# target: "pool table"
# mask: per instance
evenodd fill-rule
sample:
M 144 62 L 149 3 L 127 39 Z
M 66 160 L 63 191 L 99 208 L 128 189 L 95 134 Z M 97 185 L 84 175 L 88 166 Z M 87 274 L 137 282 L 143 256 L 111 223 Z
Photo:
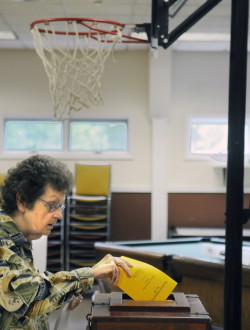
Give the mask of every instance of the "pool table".
M 223 316 L 224 310 L 223 306 L 224 302 L 224 271 L 223 250 L 225 243 L 224 239 L 196 237 L 198 238 L 173 239 L 169 239 L 165 241 L 149 241 L 145 240 L 141 241 L 109 242 L 104 243 L 96 242 L 95 247 L 98 259 L 109 253 L 115 256 L 125 256 L 146 262 L 165 272 L 179 283 L 174 291 L 189 294 L 197 294 L 206 309 L 212 318 L 214 324 L 222 326 L 224 318 Z M 243 266 L 243 270 L 242 285 L 243 285 L 242 296 L 243 301 L 242 306 L 242 330 L 249 330 L 250 318 L 250 309 L 249 305 L 250 297 L 250 266 Z M 243 242 L 246 249 L 250 248 L 250 242 Z M 113 290 L 116 288 L 110 287 L 106 290 Z

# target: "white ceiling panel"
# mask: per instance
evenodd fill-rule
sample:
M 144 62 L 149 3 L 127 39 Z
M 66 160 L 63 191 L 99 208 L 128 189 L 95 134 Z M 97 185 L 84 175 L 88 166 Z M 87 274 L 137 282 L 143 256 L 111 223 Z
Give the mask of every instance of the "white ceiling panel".
M 0 30 L 7 31 L 9 30 L 15 33 L 18 37 L 16 41 L 6 41 L 0 40 L 0 48 L 29 48 L 33 47 L 33 42 L 29 27 L 30 23 L 35 20 L 58 17 L 83 17 L 112 20 L 127 24 L 127 23 L 142 24 L 151 22 L 151 0 L 104 0 L 99 4 L 95 4 L 93 0 L 43 0 L 37 1 L 0 0 Z M 222 0 L 215 8 L 191 28 L 188 32 L 203 33 L 230 33 L 231 0 Z M 206 0 L 187 0 L 184 6 L 181 8 L 176 16 L 170 20 L 170 31 L 181 22 L 191 13 L 201 5 Z M 179 48 L 178 44 L 174 44 L 174 47 Z M 188 42 L 185 42 L 185 47 L 188 47 Z M 205 48 L 209 47 L 210 43 Z

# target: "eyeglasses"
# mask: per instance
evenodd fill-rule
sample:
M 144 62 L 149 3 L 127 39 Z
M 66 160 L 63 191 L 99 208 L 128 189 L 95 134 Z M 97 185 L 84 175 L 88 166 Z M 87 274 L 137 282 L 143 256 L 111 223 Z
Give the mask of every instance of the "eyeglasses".
M 60 211 L 63 212 L 64 208 L 65 210 L 66 205 L 62 203 L 58 203 L 53 201 L 54 202 L 48 202 L 40 198 L 37 199 L 41 201 L 49 207 L 49 212 L 51 213 L 57 211 L 60 207 Z

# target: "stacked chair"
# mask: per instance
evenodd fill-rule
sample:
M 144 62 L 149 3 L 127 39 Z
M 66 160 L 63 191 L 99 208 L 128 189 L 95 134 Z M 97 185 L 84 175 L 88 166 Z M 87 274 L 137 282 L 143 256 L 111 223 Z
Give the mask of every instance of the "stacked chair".
M 75 166 L 75 188 L 71 196 L 68 196 L 66 212 L 66 247 L 65 251 L 66 269 L 70 270 L 79 267 L 92 267 L 96 262 L 96 256 L 94 246 L 95 241 L 106 241 L 110 239 L 111 221 L 111 193 L 110 189 L 111 175 L 111 164 L 97 162 L 95 163 L 77 163 Z

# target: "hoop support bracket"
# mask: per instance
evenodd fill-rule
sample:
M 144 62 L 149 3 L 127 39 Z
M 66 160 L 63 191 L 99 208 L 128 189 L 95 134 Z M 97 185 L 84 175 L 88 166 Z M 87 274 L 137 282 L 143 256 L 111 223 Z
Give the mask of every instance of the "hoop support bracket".
M 169 14 L 171 6 L 179 0 L 152 0 L 152 12 L 151 35 L 148 39 L 150 43 L 153 37 L 158 40 L 158 45 L 163 47 L 165 49 L 167 48 L 175 41 L 185 32 L 189 29 L 197 22 L 203 17 L 219 3 L 223 0 L 208 0 L 190 15 L 172 31 L 169 33 L 169 20 L 170 14 Z M 149 36 L 149 27 L 144 23 L 145 29 Z

